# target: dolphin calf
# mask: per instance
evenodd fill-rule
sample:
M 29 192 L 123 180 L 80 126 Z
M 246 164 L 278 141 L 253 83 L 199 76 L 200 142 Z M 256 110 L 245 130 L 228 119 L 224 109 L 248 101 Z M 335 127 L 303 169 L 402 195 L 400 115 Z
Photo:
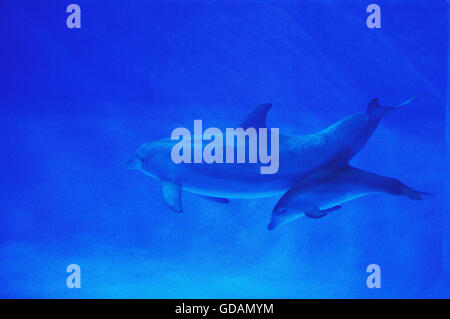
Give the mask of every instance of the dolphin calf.
M 181 197 L 182 189 L 215 201 L 225 203 L 231 198 L 259 198 L 275 196 L 280 196 L 292 187 L 303 177 L 320 168 L 324 168 L 338 156 L 344 153 L 346 162 L 357 154 L 373 133 L 384 115 L 397 108 L 412 103 L 414 97 L 396 106 L 381 106 L 377 98 L 371 101 L 364 112 L 351 115 L 320 131 L 313 134 L 303 135 L 293 135 L 279 134 L 279 169 L 276 174 L 268 175 L 260 174 L 261 163 L 211 163 L 174 163 L 171 157 L 171 150 L 177 142 L 169 138 L 157 140 L 140 146 L 133 157 L 126 162 L 128 168 L 138 170 L 160 181 L 164 199 L 170 208 L 176 212 L 183 212 Z M 251 128 L 267 128 L 265 118 L 272 104 L 266 103 L 255 108 L 239 126 L 244 129 Z M 191 143 L 196 143 L 194 138 Z
M 403 195 L 415 200 L 422 200 L 421 195 L 431 195 L 428 193 L 417 191 L 407 186 L 396 179 L 379 175 L 361 170 L 348 165 L 345 154 L 334 161 L 326 168 L 315 171 L 303 178 L 287 192 L 280 199 L 273 210 L 270 222 L 267 229 L 272 230 L 279 226 L 305 216 L 312 218 L 320 218 L 325 216 L 330 212 L 334 211 L 341 208 L 341 204 L 370 194 L 383 193 L 394 195 Z

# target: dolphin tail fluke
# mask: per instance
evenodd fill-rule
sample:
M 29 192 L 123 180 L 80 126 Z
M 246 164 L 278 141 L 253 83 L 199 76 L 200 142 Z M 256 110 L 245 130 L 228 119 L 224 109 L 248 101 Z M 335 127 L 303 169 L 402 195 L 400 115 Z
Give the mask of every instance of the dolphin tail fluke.
M 362 170 L 358 170 L 360 173 L 364 181 L 370 185 L 377 192 L 386 193 L 391 195 L 400 196 L 406 196 L 414 200 L 423 200 L 422 195 L 433 195 L 430 193 L 415 190 L 405 184 L 397 179 L 376 174 L 368 172 Z
M 393 110 L 398 109 L 407 105 L 413 102 L 418 96 L 419 95 L 416 95 L 397 105 L 393 106 L 382 106 L 379 101 L 379 98 L 374 98 L 369 104 L 366 109 L 366 112 L 370 118 L 374 118 L 378 119 Z
M 421 200 L 423 199 L 421 195 L 431 196 L 433 194 L 419 191 L 417 191 L 407 186 L 406 185 L 403 191 L 405 195 L 411 199 L 416 200 Z

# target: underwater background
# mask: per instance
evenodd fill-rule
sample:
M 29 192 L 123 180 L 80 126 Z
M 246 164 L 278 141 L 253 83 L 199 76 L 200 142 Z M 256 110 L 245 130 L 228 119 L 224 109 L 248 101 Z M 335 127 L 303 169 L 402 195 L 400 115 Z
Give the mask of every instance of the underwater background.
M 448 12 L 446 1 L 375 1 L 381 8 L 381 30 L 366 27 L 368 1 L 165 1 L 117 1 L 76 0 L 81 8 L 81 29 L 66 28 L 68 1 L 0 1 L 0 33 L 3 44 L 0 55 L 1 179 L 0 190 L 0 298 L 431 298 L 450 297 L 447 204 L 445 160 Z M 205 127 L 236 127 L 256 105 L 267 102 L 274 103 L 267 119 L 268 127 L 279 127 L 282 134 L 308 134 L 319 130 L 350 114 L 363 111 L 371 99 L 378 96 L 384 105 L 395 105 L 418 93 L 420 97 L 410 105 L 386 116 L 371 139 L 351 162 L 355 167 L 396 178 L 414 188 L 435 194 L 420 201 L 385 195 L 373 195 L 347 203 L 340 211 L 318 220 L 303 218 L 270 232 L 265 229 L 277 199 L 232 200 L 228 205 L 210 202 L 190 193 L 183 192 L 183 214 L 174 214 L 164 203 L 159 182 L 139 172 L 126 169 L 124 163 L 142 143 L 169 136 L 174 127 L 192 127 L 194 119 L 202 119 Z M 81 268 L 81 289 L 66 288 L 66 266 L 77 263 Z M 381 266 L 381 289 L 367 289 L 367 265 L 374 263 Z

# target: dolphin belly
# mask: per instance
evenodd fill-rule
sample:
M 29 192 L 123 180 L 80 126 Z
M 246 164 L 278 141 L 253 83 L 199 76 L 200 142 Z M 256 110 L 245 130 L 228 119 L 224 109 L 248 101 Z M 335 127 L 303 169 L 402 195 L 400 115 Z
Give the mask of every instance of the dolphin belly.
M 316 207 L 325 210 L 364 196 L 369 194 L 372 192 L 361 189 L 360 185 L 348 185 L 336 183 L 330 183 L 307 189 L 300 190 L 287 201 L 285 208 L 294 208 L 302 210 L 307 210 Z
M 246 172 L 245 167 L 237 168 L 224 169 L 223 175 L 217 168 L 213 171 L 204 171 L 200 168 L 190 169 L 182 169 L 177 176 L 180 180 L 184 189 L 193 193 L 206 196 L 249 199 L 250 198 L 261 198 L 281 195 L 294 185 L 296 173 L 291 175 L 287 174 L 271 176 L 255 174 L 253 175 L 251 170 Z
M 182 185 L 183 189 L 200 195 L 233 198 L 261 198 L 281 195 L 294 185 L 297 180 L 321 164 L 327 158 L 330 151 L 323 143 L 322 139 L 317 139 L 310 136 L 296 136 L 280 135 L 280 145 L 279 156 L 280 160 L 279 169 L 276 174 L 260 174 L 261 163 L 181 163 L 177 164 L 173 162 L 170 156 L 172 147 L 175 142 L 168 140 L 159 140 L 142 146 L 146 165 L 143 170 L 148 175 L 155 177 L 160 180 L 174 181 Z
M 317 207 L 322 210 L 326 210 L 343 204 L 348 202 L 365 196 L 371 194 L 371 192 L 363 192 L 365 191 L 359 192 L 355 191 L 351 192 L 340 192 L 338 188 L 334 192 L 312 193 L 310 195 L 305 203 L 305 207 Z

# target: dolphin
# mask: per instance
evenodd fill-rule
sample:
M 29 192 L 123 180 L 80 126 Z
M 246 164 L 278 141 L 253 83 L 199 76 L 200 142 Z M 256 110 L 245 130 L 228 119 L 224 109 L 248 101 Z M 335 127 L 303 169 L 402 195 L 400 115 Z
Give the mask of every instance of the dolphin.
M 227 203 L 229 198 L 260 198 L 276 196 L 281 196 L 303 177 L 317 169 L 325 167 L 341 154 L 345 153 L 345 160 L 349 160 L 357 154 L 373 133 L 384 115 L 395 109 L 411 103 L 416 97 L 413 97 L 396 106 L 381 106 L 378 98 L 373 99 L 369 104 L 364 112 L 353 114 L 342 119 L 330 126 L 313 134 L 301 135 L 295 135 L 279 134 L 279 171 L 275 174 L 260 174 L 261 163 L 211 163 L 174 163 L 171 158 L 171 150 L 177 142 L 167 138 L 143 144 L 138 148 L 134 156 L 125 162 L 128 169 L 135 169 L 160 181 L 163 197 L 168 206 L 174 211 L 179 213 L 183 211 L 181 197 L 182 189 L 220 203 Z M 245 129 L 252 127 L 256 129 L 261 128 L 266 128 L 266 116 L 272 105 L 266 102 L 255 108 L 238 127 Z M 194 138 L 191 143 L 196 143 Z
M 341 208 L 341 204 L 370 194 L 383 193 L 394 195 L 403 195 L 415 200 L 422 200 L 421 195 L 431 195 L 431 194 L 415 190 L 396 179 L 379 175 L 349 166 L 346 160 L 346 155 L 336 157 L 338 158 L 327 167 L 316 171 L 303 178 L 288 191 L 283 195 L 274 208 L 271 216 L 271 220 L 267 227 L 270 230 L 274 230 L 277 226 L 285 224 L 304 216 L 312 218 L 320 218 L 325 216 L 330 212 L 337 210 Z

